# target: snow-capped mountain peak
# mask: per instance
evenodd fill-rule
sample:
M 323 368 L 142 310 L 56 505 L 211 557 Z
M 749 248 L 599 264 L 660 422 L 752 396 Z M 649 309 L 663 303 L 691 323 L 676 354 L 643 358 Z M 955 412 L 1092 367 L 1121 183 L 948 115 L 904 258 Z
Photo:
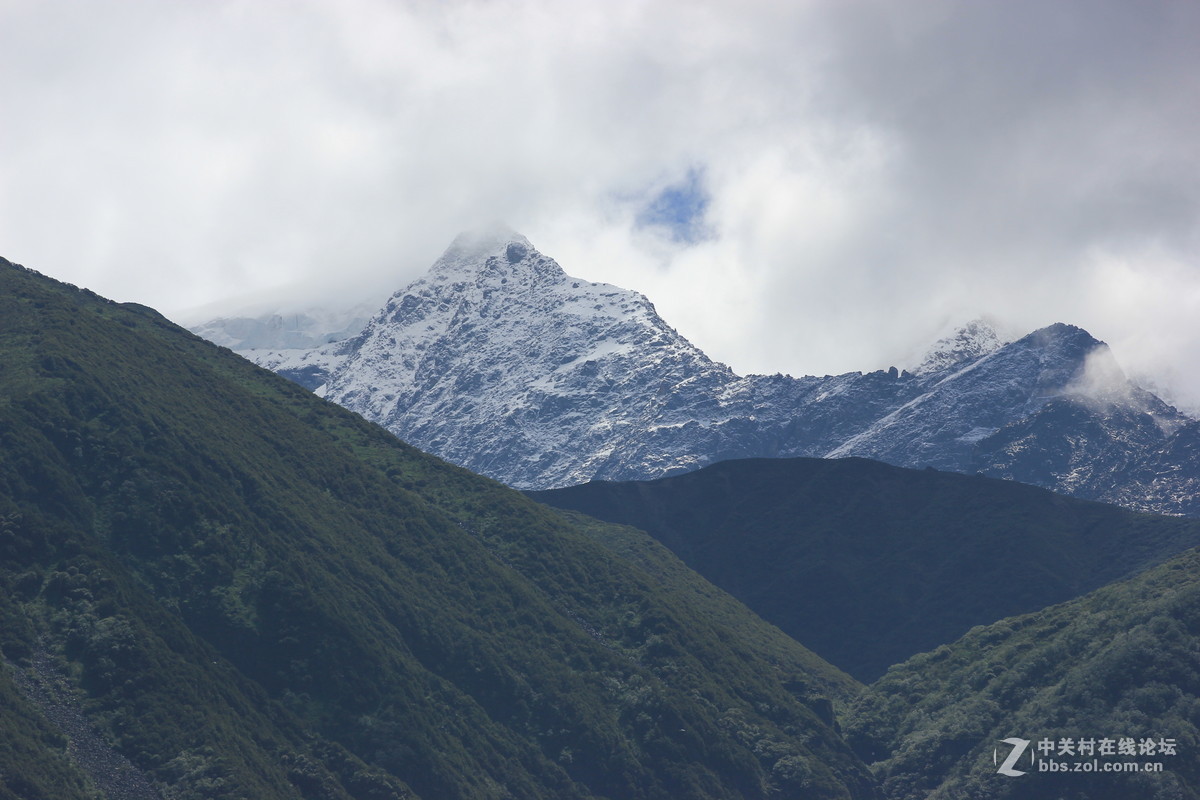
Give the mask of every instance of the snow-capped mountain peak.
M 636 292 L 571 277 L 521 235 L 502 227 L 459 235 L 425 276 L 396 293 L 347 348 L 344 357 L 329 370 L 324 396 L 383 424 L 409 441 L 476 470 L 498 474 L 495 464 L 504 459 L 512 471 L 503 478 L 519 486 L 543 485 L 547 477 L 559 484 L 590 477 L 587 464 L 606 458 L 614 435 L 634 429 L 631 418 L 652 418 L 678 385 L 691 381 L 733 377 L 727 368 L 713 362 L 660 319 L 649 300 Z M 480 432 L 488 429 L 502 442 L 493 453 L 459 430 L 465 424 Z
M 435 280 L 465 280 L 490 271 L 512 274 L 523 269 L 541 273 L 547 276 L 565 275 L 556 263 L 537 252 L 527 238 L 503 224 L 497 223 L 490 226 L 465 232 L 458 235 L 429 271 L 428 278 Z

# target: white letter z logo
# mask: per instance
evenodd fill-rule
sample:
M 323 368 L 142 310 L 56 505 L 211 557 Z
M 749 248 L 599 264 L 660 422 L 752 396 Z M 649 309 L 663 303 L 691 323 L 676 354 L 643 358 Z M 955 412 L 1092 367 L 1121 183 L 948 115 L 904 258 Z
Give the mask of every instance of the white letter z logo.
M 1024 775 L 1024 771 L 1012 769 L 1031 741 L 1019 738 L 1009 738 L 1001 741 L 1007 744 L 1011 745 L 1013 748 L 1003 763 L 999 765 L 998 772 L 1000 774 L 1013 777 Z M 994 750 L 994 764 L 998 759 L 998 755 L 996 750 Z

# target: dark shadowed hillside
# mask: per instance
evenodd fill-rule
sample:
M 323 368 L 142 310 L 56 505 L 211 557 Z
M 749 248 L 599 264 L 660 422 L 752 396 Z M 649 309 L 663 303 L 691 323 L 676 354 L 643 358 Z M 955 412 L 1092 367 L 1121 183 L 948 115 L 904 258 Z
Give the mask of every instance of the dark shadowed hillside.
M 800 641 L 861 680 L 874 680 L 890 665 L 960 637 L 969 628 L 1073 598 L 1200 543 L 1200 521 L 1144 514 L 1059 496 L 1042 489 L 993 479 L 927 470 L 910 470 L 850 457 L 838 460 L 774 459 L 728 461 L 691 473 L 650 482 L 594 483 L 530 494 L 541 501 L 648 531 L 694 569 Z

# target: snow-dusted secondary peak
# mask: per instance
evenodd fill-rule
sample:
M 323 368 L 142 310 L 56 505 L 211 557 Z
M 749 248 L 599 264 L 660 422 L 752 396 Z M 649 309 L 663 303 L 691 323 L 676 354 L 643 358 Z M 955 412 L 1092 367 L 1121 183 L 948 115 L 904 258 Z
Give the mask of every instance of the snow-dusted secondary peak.
M 937 340 L 926 352 L 918 366 L 910 371 L 915 375 L 926 375 L 946 371 L 967 363 L 996 350 L 1008 343 L 1008 339 L 1001 335 L 993 321 L 985 317 L 980 317 L 963 325 L 950 334 Z
M 285 350 L 310 349 L 349 338 L 358 333 L 379 307 L 376 303 L 357 305 L 351 308 L 331 310 L 322 308 L 309 308 L 297 311 L 274 311 L 254 316 L 240 316 L 220 317 L 191 328 L 193 332 L 214 343 L 241 352 L 253 350 Z

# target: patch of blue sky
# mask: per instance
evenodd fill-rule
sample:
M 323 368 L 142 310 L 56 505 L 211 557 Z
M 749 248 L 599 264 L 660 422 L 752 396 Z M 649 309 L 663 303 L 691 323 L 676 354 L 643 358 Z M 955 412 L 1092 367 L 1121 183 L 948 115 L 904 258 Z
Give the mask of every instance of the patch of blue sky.
M 681 181 L 669 185 L 659 191 L 636 215 L 635 224 L 639 227 L 655 227 L 663 229 L 677 242 L 692 244 L 704 240 L 709 233 L 703 220 L 710 201 L 710 196 L 705 188 L 703 170 L 692 168 Z

